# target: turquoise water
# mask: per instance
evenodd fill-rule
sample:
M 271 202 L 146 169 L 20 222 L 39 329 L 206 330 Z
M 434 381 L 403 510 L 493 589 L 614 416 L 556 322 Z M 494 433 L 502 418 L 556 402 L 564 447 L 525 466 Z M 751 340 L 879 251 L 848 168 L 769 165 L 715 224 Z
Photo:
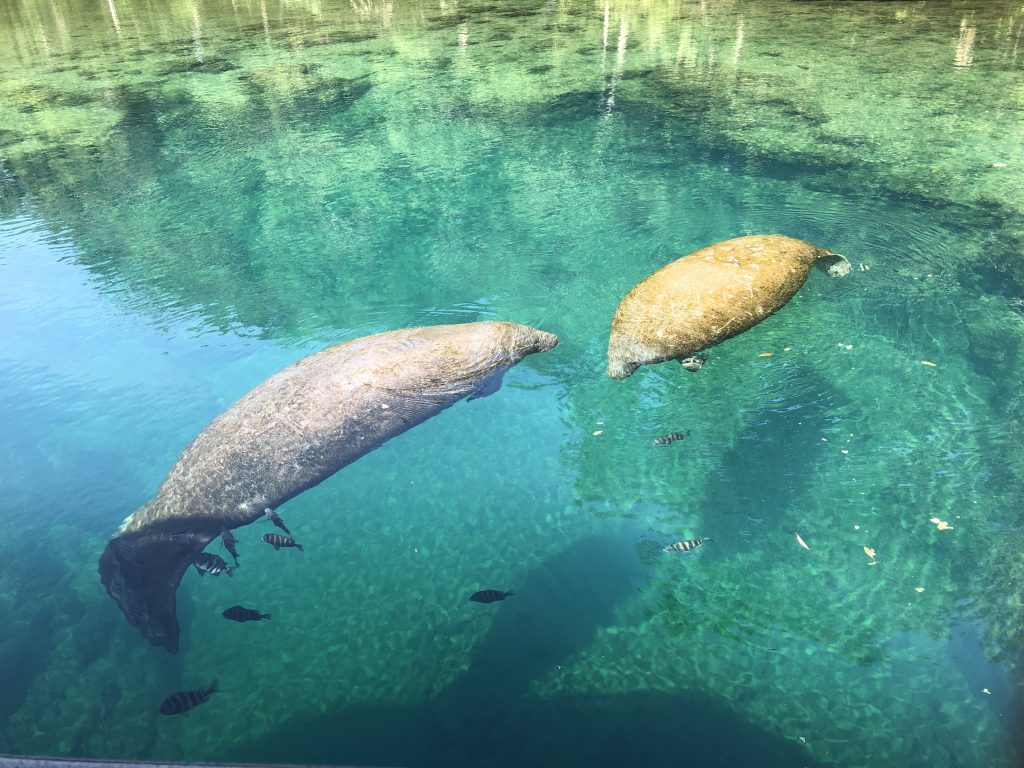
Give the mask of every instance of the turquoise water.
M 130 758 L 465 766 L 581 765 L 1002 766 L 1017 765 L 1024 574 L 1024 397 L 1024 13 L 1016 3 L 667 2 L 494 4 L 368 2 L 92 3 L 0 0 L 0 521 L 0 753 Z M 119 522 L 152 496 L 181 451 L 211 419 L 281 366 L 328 345 L 389 328 L 484 319 L 510 319 L 559 334 L 560 346 L 514 367 L 496 396 L 460 404 L 387 444 L 279 510 L 306 551 L 274 551 L 259 541 L 269 522 L 237 530 L 242 566 L 231 579 L 186 575 L 177 594 L 183 647 L 177 656 L 147 645 L 100 586 L 96 560 Z M 604 375 L 609 320 L 629 287 L 666 262 L 719 239 L 772 231 L 803 238 L 848 256 L 855 271 L 842 281 L 816 274 L 778 315 L 716 348 L 698 375 L 662 364 L 615 383 Z M 184 719 L 158 716 L 163 698 L 216 679 L 223 691 Z M 235 624 L 220 613 L 236 603 L 274 614 L 271 622 Z M 671 558 L 661 547 L 697 535 L 715 539 L 691 554 Z M 466 598 L 486 587 L 516 592 L 505 602 L 479 606 Z M 690 437 L 659 448 L 651 439 L 679 429 Z

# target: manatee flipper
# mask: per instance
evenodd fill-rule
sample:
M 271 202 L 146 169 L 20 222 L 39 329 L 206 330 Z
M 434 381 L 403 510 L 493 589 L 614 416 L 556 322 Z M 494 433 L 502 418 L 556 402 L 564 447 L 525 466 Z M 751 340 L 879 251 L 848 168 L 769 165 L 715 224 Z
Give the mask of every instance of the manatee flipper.
M 174 652 L 178 651 L 179 631 L 175 603 L 176 590 L 184 573 L 194 558 L 212 538 L 196 535 L 191 544 L 173 540 L 170 535 L 148 531 L 144 533 L 123 533 L 110 540 L 100 559 L 99 570 L 103 585 L 122 610 L 130 624 L 134 626 L 152 643 Z
M 678 357 L 676 359 L 682 366 L 685 370 L 692 372 L 700 371 L 707 358 L 706 355 L 697 354 Z
M 477 389 L 467 397 L 467 401 L 483 398 L 494 394 L 499 391 L 503 383 L 504 375 L 507 369 L 498 369 L 497 371 L 485 377 Z

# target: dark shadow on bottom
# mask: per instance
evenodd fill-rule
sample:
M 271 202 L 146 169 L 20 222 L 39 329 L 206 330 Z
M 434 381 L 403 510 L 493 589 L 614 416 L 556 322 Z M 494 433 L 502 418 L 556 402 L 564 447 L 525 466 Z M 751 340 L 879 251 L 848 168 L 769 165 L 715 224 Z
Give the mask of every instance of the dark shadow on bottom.
M 617 696 L 574 696 L 543 700 L 495 701 L 488 716 L 455 721 L 456 714 L 425 702 L 421 707 L 340 709 L 316 719 L 296 719 L 282 726 L 271 738 L 240 747 L 224 755 L 220 759 L 269 762 L 344 763 L 402 766 L 485 766 L 492 768 L 531 766 L 589 767 L 636 765 L 741 768 L 745 766 L 820 766 L 800 743 L 781 739 L 744 720 L 718 700 L 658 693 L 634 693 Z

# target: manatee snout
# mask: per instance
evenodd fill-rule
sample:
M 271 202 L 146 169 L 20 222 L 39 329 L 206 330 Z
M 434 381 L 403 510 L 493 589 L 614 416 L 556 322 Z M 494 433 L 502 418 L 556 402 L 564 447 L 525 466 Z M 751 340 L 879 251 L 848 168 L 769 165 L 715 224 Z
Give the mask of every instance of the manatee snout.
M 529 354 L 549 351 L 558 345 L 558 337 L 554 334 L 536 329 L 531 329 L 534 335 L 534 339 L 532 344 L 529 349 Z
M 638 363 L 634 362 L 628 362 L 617 360 L 609 363 L 606 371 L 608 376 L 615 380 L 621 380 L 629 377 L 640 367 Z

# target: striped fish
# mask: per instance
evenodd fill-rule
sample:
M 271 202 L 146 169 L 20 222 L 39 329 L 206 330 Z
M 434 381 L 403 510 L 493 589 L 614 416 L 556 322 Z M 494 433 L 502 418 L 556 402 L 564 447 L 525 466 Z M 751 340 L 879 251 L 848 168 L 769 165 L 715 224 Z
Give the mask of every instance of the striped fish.
M 283 547 L 293 547 L 303 551 L 303 547 L 291 538 L 274 533 L 268 533 L 263 536 L 263 541 L 272 545 L 277 550 Z
M 681 440 L 689 436 L 689 429 L 685 432 L 672 432 L 654 439 L 653 443 L 660 446 L 664 445 L 668 445 L 676 441 Z
M 238 558 L 239 558 L 236 547 L 237 539 L 231 531 L 226 529 L 221 534 L 222 543 L 233 558 L 236 566 L 238 565 Z
M 258 611 L 253 609 L 249 609 L 239 605 L 235 605 L 223 611 L 222 615 L 226 618 L 237 622 L 256 621 L 264 619 L 269 620 L 272 616 L 269 614 L 262 614 Z
M 491 603 L 503 600 L 513 595 L 513 591 L 502 591 L 490 589 L 476 592 L 468 600 L 483 603 Z
M 216 576 L 223 572 L 230 576 L 233 569 L 228 567 L 227 561 L 215 554 L 203 552 L 195 556 L 192 562 L 201 576 L 207 573 Z
M 680 552 L 682 553 L 689 552 L 705 543 L 714 540 L 710 537 L 701 538 L 676 542 L 664 548 L 664 552 Z
M 265 516 L 277 527 L 284 531 L 286 534 L 291 535 L 290 531 L 279 516 L 274 511 L 274 510 L 268 507 L 264 511 Z
M 174 715 L 183 714 L 209 699 L 210 695 L 219 691 L 218 683 L 215 679 L 208 688 L 191 691 L 173 693 L 162 702 L 159 709 L 161 715 Z

